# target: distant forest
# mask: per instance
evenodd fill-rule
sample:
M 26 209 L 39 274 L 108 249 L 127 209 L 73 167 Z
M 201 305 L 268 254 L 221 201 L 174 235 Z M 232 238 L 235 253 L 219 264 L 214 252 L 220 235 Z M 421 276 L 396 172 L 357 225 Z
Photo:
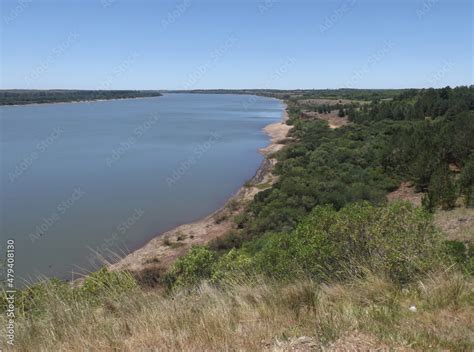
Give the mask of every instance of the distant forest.
M 165 91 L 171 93 L 189 93 L 212 94 L 244 94 L 255 95 L 278 98 L 279 99 L 309 99 L 313 98 L 338 99 L 355 99 L 363 101 L 371 101 L 381 99 L 390 99 L 398 96 L 405 91 L 413 91 L 413 89 L 366 89 L 344 88 L 338 89 L 304 89 L 290 90 L 268 89 L 215 89 L 175 90 Z
M 122 99 L 127 98 L 154 97 L 163 95 L 159 91 L 143 90 L 0 90 L 0 105 L 14 105 L 37 104 L 48 103 L 71 102 L 98 100 Z

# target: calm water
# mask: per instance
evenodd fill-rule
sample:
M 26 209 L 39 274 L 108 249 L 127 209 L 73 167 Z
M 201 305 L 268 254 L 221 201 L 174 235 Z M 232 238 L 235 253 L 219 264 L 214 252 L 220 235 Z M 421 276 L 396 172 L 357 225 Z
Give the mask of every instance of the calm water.
M 156 235 L 180 224 L 196 220 L 219 208 L 247 180 L 253 176 L 262 159 L 257 149 L 268 144 L 268 137 L 261 131 L 264 126 L 281 118 L 283 106 L 277 99 L 237 95 L 167 94 L 161 97 L 131 100 L 7 107 L 0 107 L 1 147 L 1 248 L 3 258 L 7 238 L 14 238 L 16 242 L 16 276 L 30 280 L 42 275 L 70 278 L 72 273 L 96 268 L 99 264 L 95 251 L 109 258 L 111 252 L 126 252 L 142 245 Z

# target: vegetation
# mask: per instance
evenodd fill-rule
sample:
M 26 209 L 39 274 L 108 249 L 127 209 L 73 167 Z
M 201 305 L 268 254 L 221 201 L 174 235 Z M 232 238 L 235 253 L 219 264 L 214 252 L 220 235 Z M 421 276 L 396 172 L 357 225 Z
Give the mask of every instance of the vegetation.
M 276 171 L 280 180 L 273 187 L 258 194 L 254 201 L 242 215 L 237 218 L 237 230 L 213 243 L 213 248 L 223 250 L 241 246 L 243 242 L 270 231 L 291 231 L 315 206 L 329 204 L 338 210 L 350 202 L 366 200 L 376 204 L 384 203 L 386 193 L 395 189 L 402 180 L 411 180 L 419 191 L 426 192 L 424 203 L 427 210 L 433 211 L 439 207 L 452 208 L 459 196 L 464 197 L 466 206 L 472 204 L 474 184 L 473 168 L 474 134 L 473 87 L 460 87 L 452 89 L 410 91 L 393 100 L 398 103 L 386 102 L 393 110 L 381 109 L 379 101 L 357 108 L 352 108 L 349 116 L 353 124 L 334 130 L 330 129 L 324 121 L 300 119 L 301 107 L 294 103 L 289 105 L 290 123 L 294 125 L 291 135 L 299 142 L 289 145 L 279 153 Z M 407 120 L 397 120 L 394 111 L 399 109 L 401 103 L 422 106 L 431 113 L 433 109 L 427 108 L 427 94 L 431 104 L 445 108 L 435 110 L 443 114 L 429 119 Z M 457 106 L 462 106 L 466 110 L 453 114 L 451 108 L 458 110 Z M 383 116 L 373 111 L 393 112 Z M 452 169 L 461 170 L 459 177 Z
M 416 280 L 423 274 L 437 267 L 442 261 L 442 251 L 440 245 L 440 235 L 433 225 L 429 214 L 406 203 L 394 203 L 388 206 L 375 207 L 367 203 L 356 203 L 337 211 L 327 206 L 317 206 L 297 227 L 294 231 L 287 233 L 268 233 L 264 236 L 245 243 L 241 249 L 235 249 L 219 257 L 211 250 L 204 247 L 195 247 L 185 256 L 177 260 L 168 274 L 167 280 L 170 287 L 191 286 L 201 279 L 205 279 L 217 282 L 221 279 L 242 275 L 262 275 L 280 280 L 290 280 L 296 277 L 309 278 L 319 281 L 331 281 L 363 276 L 365 271 L 376 272 L 398 284 L 402 284 Z M 456 254 L 456 259 L 463 263 L 468 259 Z
M 312 89 L 290 90 L 292 91 L 273 89 L 223 89 L 203 90 L 199 89 L 182 91 L 178 90 L 168 91 L 177 93 L 184 92 L 188 93 L 190 92 L 204 94 L 246 94 L 268 96 L 283 99 L 306 99 L 317 98 L 332 99 L 336 101 L 339 99 L 352 99 L 364 101 L 371 101 L 375 99 L 391 99 L 406 91 L 402 89 L 362 89 L 343 88 L 339 89 Z
M 47 306 L 47 312 L 40 315 L 17 315 L 15 351 L 143 351 L 147 350 L 208 351 L 237 350 L 241 351 L 290 350 L 295 347 L 334 351 L 374 350 L 378 348 L 431 351 L 449 350 L 454 351 L 472 351 L 473 283 L 454 270 L 445 272 L 434 273 L 417 282 L 401 287 L 393 284 L 390 280 L 368 273 L 365 278 L 354 278 L 343 283 L 329 283 L 324 285 L 308 279 L 285 282 L 259 278 L 249 278 L 245 281 L 233 282 L 221 287 L 203 282 L 192 290 L 178 290 L 170 295 L 158 290 L 148 290 L 137 288 L 118 294 L 110 287 L 110 296 L 102 295 L 92 300 L 82 299 L 76 296 L 69 298 L 62 293 L 70 290 L 64 283 L 60 290 L 57 286 L 42 286 L 41 299 Z M 416 312 L 410 311 L 409 307 L 416 307 Z
M 13 105 L 36 104 L 48 103 L 69 102 L 100 100 L 121 99 L 128 98 L 149 97 L 162 96 L 158 91 L 122 90 L 0 90 L 0 105 Z
M 474 314 L 474 247 L 472 238 L 449 239 L 434 224 L 432 215 L 458 207 L 472 207 L 474 198 L 474 90 L 472 86 L 433 90 L 373 91 L 360 90 L 268 92 L 259 94 L 287 95 L 292 139 L 277 155 L 277 182 L 259 193 L 235 219 L 235 226 L 227 235 L 205 246 L 195 246 L 184 256 L 176 260 L 165 275 L 146 274 L 159 286 L 151 288 L 126 273 L 110 273 L 103 269 L 75 287 L 53 280 L 43 282 L 20 292 L 17 308 L 17 350 L 64 350 L 142 350 L 157 347 L 169 350 L 251 350 L 304 348 L 335 350 L 368 350 L 372 348 L 467 351 L 474 349 L 471 327 Z M 417 190 L 424 193 L 423 206 L 418 208 L 406 202 L 386 202 L 387 193 L 397 188 L 401 181 L 411 181 Z M 338 105 L 352 123 L 337 129 L 330 129 L 326 123 L 303 112 L 323 113 Z M 335 103 L 319 103 L 322 98 L 335 99 Z

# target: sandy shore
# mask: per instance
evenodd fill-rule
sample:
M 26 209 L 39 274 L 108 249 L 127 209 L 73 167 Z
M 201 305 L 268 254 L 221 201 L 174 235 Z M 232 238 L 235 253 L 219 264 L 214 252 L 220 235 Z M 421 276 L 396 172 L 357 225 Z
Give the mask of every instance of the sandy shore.
M 267 126 L 263 129 L 270 137 L 271 141 L 267 147 L 260 149 L 265 158 L 252 180 L 238 190 L 236 194 L 228 200 L 224 206 L 215 212 L 200 220 L 192 223 L 182 225 L 157 236 L 144 246 L 132 252 L 114 264 L 108 266 L 112 270 L 128 270 L 134 272 L 142 272 L 148 270 L 165 271 L 176 258 L 183 255 L 191 246 L 208 242 L 226 233 L 234 227 L 233 217 L 243 211 L 247 203 L 259 192 L 271 186 L 278 178 L 271 173 L 276 162 L 272 155 L 283 147 L 288 131 L 293 127 L 286 124 L 288 117 L 287 111 L 285 107 L 281 122 L 274 123 Z

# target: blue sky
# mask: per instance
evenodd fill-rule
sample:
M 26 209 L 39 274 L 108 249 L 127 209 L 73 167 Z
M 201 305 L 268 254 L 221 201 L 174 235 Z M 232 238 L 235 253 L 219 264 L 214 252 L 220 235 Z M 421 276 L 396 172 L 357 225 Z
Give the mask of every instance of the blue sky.
M 466 0 L 365 0 L 320 1 L 276 0 L 200 0 L 157 1 L 107 0 L 57 1 L 39 0 L 4 0 L 2 4 L 2 19 L 1 88 L 140 89 L 253 88 L 295 89 L 300 88 L 393 88 L 473 84 L 473 14 L 472 1 Z

